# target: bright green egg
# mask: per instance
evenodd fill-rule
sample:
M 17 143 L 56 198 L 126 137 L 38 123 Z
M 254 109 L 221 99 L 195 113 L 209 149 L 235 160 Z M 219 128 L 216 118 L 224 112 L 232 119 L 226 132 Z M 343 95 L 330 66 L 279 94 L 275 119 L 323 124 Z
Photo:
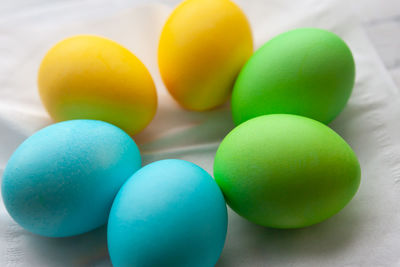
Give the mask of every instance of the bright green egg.
M 240 215 L 257 224 L 277 228 L 296 228 L 308 226 L 323 221 L 340 211 L 354 196 L 359 186 L 360 180 L 360 168 L 356 155 L 348 144 L 337 134 L 331 129 L 318 121 L 296 115 L 278 114 L 260 116 L 250 120 L 238 126 L 228 134 L 218 148 L 214 164 L 214 176 L 224 195 L 229 206 Z
M 232 97 L 232 109 L 234 121 L 237 125 L 254 117 L 269 114 L 294 114 L 309 117 L 324 123 L 329 123 L 340 113 L 345 106 L 351 94 L 355 79 L 355 66 L 353 57 L 349 48 L 343 40 L 333 33 L 325 30 L 313 28 L 300 28 L 281 34 L 269 41 L 260 48 L 256 52 L 245 65 L 241 71 L 234 86 Z

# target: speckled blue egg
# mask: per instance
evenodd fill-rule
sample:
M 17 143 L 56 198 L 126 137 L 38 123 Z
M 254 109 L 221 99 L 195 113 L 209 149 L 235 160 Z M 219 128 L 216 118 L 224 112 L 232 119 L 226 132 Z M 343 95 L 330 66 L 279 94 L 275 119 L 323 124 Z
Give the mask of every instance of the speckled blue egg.
M 30 232 L 49 237 L 63 237 L 77 235 L 94 229 L 106 223 L 113 199 L 124 182 L 137 170 L 141 167 L 141 157 L 137 146 L 130 136 L 120 129 L 110 124 L 104 122 L 91 120 L 73 120 L 59 123 L 49 126 L 37 132 L 22 143 L 11 157 L 5 169 L 2 184 L 2 195 L 4 203 L 10 215 L 17 223 Z
M 179 267 L 181 266 L 206 267 L 215 265 L 223 249 L 227 228 L 227 215 L 226 204 L 219 188 L 213 179 L 206 171 L 194 164 L 186 161 L 169 159 L 149 164 L 134 174 L 123 186 L 115 199 L 110 214 L 108 225 L 108 247 L 112 263 L 115 267 L 130 266 L 140 267 L 147 266 Z

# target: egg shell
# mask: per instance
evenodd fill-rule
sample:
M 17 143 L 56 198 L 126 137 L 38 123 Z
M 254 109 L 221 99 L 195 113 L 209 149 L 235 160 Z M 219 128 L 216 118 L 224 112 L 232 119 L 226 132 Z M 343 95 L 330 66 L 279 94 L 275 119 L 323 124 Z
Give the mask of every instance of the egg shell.
M 253 44 L 250 26 L 245 15 L 239 7 L 229 0 L 186 0 L 176 7 L 168 19 L 162 31 L 159 43 L 158 56 L 159 69 L 163 80 L 169 92 L 183 107 L 192 110 L 201 111 L 211 109 L 222 104 L 227 100 L 231 93 L 234 81 L 242 66 L 251 55 L 253 51 Z
M 359 186 L 360 180 L 360 167 L 355 154 L 347 143 L 331 129 L 320 122 L 301 116 L 282 114 L 261 116 L 247 121 L 234 129 L 224 138 L 217 151 L 214 164 L 214 176 L 224 195 L 229 206 L 242 216 L 255 223 L 265 226 L 277 228 L 296 228 L 308 226 L 323 221 L 340 211 L 354 196 Z
M 309 117 L 324 123 L 329 123 L 340 113 L 345 106 L 351 94 L 355 79 L 355 63 L 350 49 L 342 39 L 333 33 L 325 30 L 313 28 L 302 28 L 289 31 L 279 35 L 268 42 L 258 49 L 245 65 L 241 71 L 234 86 L 232 97 L 232 110 L 234 122 L 237 125 L 247 120 L 261 115 L 282 113 L 287 114 L 294 114 Z
M 50 49 L 43 59 L 38 74 L 38 87 L 42 102 L 54 121 L 60 121 L 76 119 L 89 119 L 106 121 L 117 126 L 131 135 L 138 133 L 145 128 L 155 115 L 157 106 L 157 98 L 155 86 L 149 72 L 140 60 L 128 50 L 112 40 L 101 37 L 88 35 L 78 35 L 63 40 Z
M 110 124 L 104 122 L 91 120 L 72 120 L 51 125 L 37 132 L 22 143 L 12 155 L 5 169 L 1 186 L 3 200 L 8 212 L 17 223 L 27 230 L 36 234 L 51 237 L 63 237 L 77 235 L 94 229 L 106 223 L 113 199 L 124 182 L 137 170 L 141 167 L 141 159 L 138 148 L 133 140 L 122 130 Z
M 186 161 L 169 159 L 155 162 L 146 166 L 134 174 L 123 186 L 115 199 L 110 214 L 108 225 L 108 247 L 112 263 L 114 267 L 127 266 L 161 266 L 166 267 L 193 266 L 206 267 L 215 265 L 224 246 L 227 228 L 227 214 L 226 205 L 222 194 L 216 183 L 208 173 L 196 165 Z

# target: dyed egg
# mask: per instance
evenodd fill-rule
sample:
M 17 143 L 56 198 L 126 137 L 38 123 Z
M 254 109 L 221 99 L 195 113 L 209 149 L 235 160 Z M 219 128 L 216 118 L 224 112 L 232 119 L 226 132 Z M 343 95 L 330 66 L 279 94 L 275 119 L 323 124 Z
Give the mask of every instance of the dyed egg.
M 151 163 L 134 174 L 123 186 L 116 197 L 111 210 L 108 225 L 108 248 L 113 266 L 161 266 L 166 267 L 193 266 L 210 267 L 216 264 L 224 245 L 227 228 L 227 214 L 226 205 L 222 194 L 216 183 L 208 173 L 196 165 L 186 161 L 169 159 Z
M 94 229 L 106 223 L 113 199 L 124 182 L 137 170 L 141 167 L 141 159 L 138 148 L 133 140 L 122 130 L 112 125 L 101 121 L 81 120 L 74 120 L 59 123 L 49 126 L 39 131 L 27 139 L 19 146 L 10 159 L 5 169 L 2 181 L 2 197 L 7 210 L 13 219 L 25 229 L 36 234 L 51 237 L 63 237 L 77 235 Z
M 131 135 L 138 133 L 151 121 L 155 114 L 157 105 L 157 98 L 155 86 L 149 72 L 139 59 L 128 50 L 115 42 L 101 37 L 85 35 L 80 35 L 63 40 L 48 51 L 41 64 L 38 76 L 38 84 L 40 96 L 45 107 L 55 121 L 60 121 L 76 119 L 90 119 L 106 121 L 119 127 Z
M 252 34 L 247 18 L 238 6 L 229 0 L 186 0 L 175 9 L 167 21 L 162 31 L 159 43 L 158 58 L 159 67 L 162 78 L 169 92 L 183 107 L 192 110 L 201 111 L 211 109 L 224 103 L 230 95 L 235 79 L 245 61 L 250 57 L 253 51 Z
M 308 226 L 323 221 L 340 211 L 354 196 L 359 186 L 360 180 L 360 168 L 356 156 L 350 147 L 341 137 L 328 127 L 317 121 L 301 116 L 282 114 L 275 114 L 262 116 L 252 119 L 238 126 L 226 136 L 217 151 L 214 164 L 214 176 L 231 208 L 242 216 L 255 223 L 265 226 L 277 228 L 296 228 Z
M 241 71 L 234 86 L 232 97 L 232 109 L 234 122 L 238 124 L 255 117 L 268 114 L 293 114 L 305 116 L 327 124 L 331 121 L 342 111 L 351 94 L 355 79 L 355 66 L 352 54 L 345 42 L 336 35 L 326 30 L 311 28 L 303 28 L 290 31 L 277 36 L 262 46 L 249 60 Z

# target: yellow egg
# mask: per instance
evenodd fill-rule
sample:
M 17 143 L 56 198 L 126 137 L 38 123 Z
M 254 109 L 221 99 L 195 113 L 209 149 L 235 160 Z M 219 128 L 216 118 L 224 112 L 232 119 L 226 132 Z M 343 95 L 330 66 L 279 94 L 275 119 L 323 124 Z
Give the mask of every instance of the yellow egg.
M 253 44 L 251 30 L 247 18 L 239 7 L 229 0 L 186 0 L 179 5 L 170 16 L 165 25 L 161 34 L 158 53 L 158 60 L 160 72 L 167 89 L 176 100 L 185 108 L 199 111 L 211 109 L 224 103 L 230 95 L 234 81 L 242 66 L 251 55 L 253 51 Z
M 40 96 L 45 107 L 55 121 L 61 121 L 75 119 L 92 119 L 105 121 L 113 124 L 121 128 L 131 135 L 138 133 L 151 121 L 155 114 L 157 106 L 157 96 L 155 86 L 150 74 L 142 62 L 128 50 L 117 43 L 105 38 L 87 35 L 79 35 L 61 41 L 48 51 L 41 64 L 38 76 L 38 84 Z

